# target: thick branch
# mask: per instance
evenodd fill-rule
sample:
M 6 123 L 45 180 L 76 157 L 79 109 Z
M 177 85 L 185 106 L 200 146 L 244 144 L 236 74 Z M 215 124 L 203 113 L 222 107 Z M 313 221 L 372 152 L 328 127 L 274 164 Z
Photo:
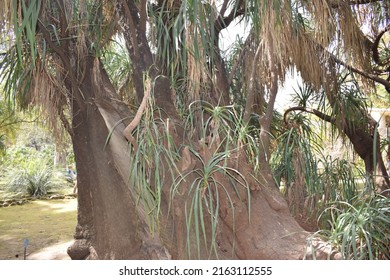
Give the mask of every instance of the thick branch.
M 241 7 L 242 1 L 240 0 L 240 2 L 237 9 L 232 9 L 232 10 L 228 16 L 224 17 L 223 18 L 223 14 L 221 12 L 219 15 L 214 24 L 216 32 L 216 34 L 218 34 L 224 29 L 228 27 L 231 23 L 233 21 L 237 18 L 243 15 L 244 15 L 244 8 Z M 222 8 L 221 11 L 222 12 Z
M 327 50 L 322 46 L 319 44 L 315 42 L 317 50 L 324 55 L 329 57 L 329 59 L 335 63 L 336 63 L 343 66 L 347 69 L 362 76 L 375 82 L 377 82 L 383 85 L 387 91 L 389 94 L 390 92 L 390 82 L 385 79 L 379 77 L 379 76 L 369 73 L 366 72 L 360 69 L 354 67 L 341 60 Z
M 295 106 L 297 107 L 292 107 L 286 110 L 283 117 L 285 124 L 289 124 L 288 123 L 287 117 L 290 112 L 295 111 L 300 111 L 309 113 L 313 114 L 323 120 L 332 124 L 335 124 L 335 119 L 332 117 L 323 113 L 322 112 L 315 109 L 312 109 L 301 106 Z
M 219 13 L 220 16 L 223 17 L 226 11 L 229 1 L 230 0 L 224 0 L 224 1 L 220 10 Z
M 260 153 L 258 157 L 260 162 L 266 163 L 269 162 L 270 156 L 270 135 L 272 120 L 273 119 L 274 107 L 278 90 L 278 68 L 273 51 L 274 49 L 273 40 L 268 40 L 265 48 L 267 49 L 268 63 L 270 71 L 269 92 L 269 98 L 265 113 L 259 120 L 260 128 L 259 139 L 260 137 L 260 145 L 263 152 Z M 259 53 L 261 49 L 260 43 L 256 52 Z M 253 83 L 254 73 L 252 70 L 252 79 L 251 83 Z M 254 66 L 257 62 L 257 59 L 255 59 L 253 63 Z M 270 169 L 268 173 L 272 173 Z M 265 170 L 268 168 L 264 166 Z
M 364 127 L 361 127 L 361 124 L 355 127 L 351 125 L 351 120 L 347 120 L 348 124 L 339 129 L 348 137 L 352 144 L 356 153 L 364 160 L 365 164 L 366 172 L 371 175 L 374 171 L 374 158 L 373 154 L 375 149 L 374 148 L 374 136 L 370 135 Z M 285 111 L 283 119 L 286 125 L 288 124 L 287 116 L 290 112 L 295 111 L 300 111 L 309 113 L 313 114 L 321 119 L 330 123 L 333 125 L 336 123 L 335 118 L 325 114 L 317 110 L 313 109 L 309 109 L 301 106 L 292 107 Z M 382 174 L 387 184 L 390 188 L 390 182 L 387 171 L 384 165 L 383 159 L 381 153 L 379 149 L 376 149 L 376 162 L 379 166 Z M 377 133 L 377 142 L 375 145 L 379 146 L 380 141 L 380 137 L 377 131 L 375 129 L 375 133 Z M 370 125 L 377 126 L 376 122 L 371 118 L 369 118 L 369 122 L 374 121 Z
M 220 13 L 215 21 L 214 30 L 215 34 L 214 41 L 214 53 L 215 73 L 211 74 L 216 77 L 215 84 L 215 90 L 214 101 L 219 103 L 225 105 L 229 104 L 229 95 L 228 97 L 229 89 L 229 83 L 228 76 L 225 63 L 221 55 L 221 52 L 219 48 L 219 35 L 221 31 L 225 28 L 237 17 L 242 13 L 235 9 L 234 8 L 227 17 L 223 18 Z M 242 0 L 239 1 L 238 7 L 240 7 Z M 224 7 L 222 7 L 221 12 L 223 12 Z M 223 5 L 227 4 L 228 0 Z
M 134 54 L 137 58 L 140 54 L 139 53 L 138 44 L 136 27 L 135 25 L 136 21 L 133 17 L 129 7 L 126 0 L 121 0 L 123 6 L 125 11 L 125 14 L 128 20 L 128 24 L 129 30 L 124 30 L 128 32 L 130 31 L 130 34 L 132 46 L 134 50 Z
M 344 1 L 335 0 L 330 2 L 330 7 L 334 8 L 338 8 L 342 5 L 358 5 L 369 4 L 377 2 L 383 2 L 383 0 L 358 0 L 352 1 L 352 0 L 346 3 L 345 1 Z
M 67 67 L 68 65 L 66 65 L 68 61 L 66 56 L 63 50 L 60 46 L 58 46 L 52 41 L 50 33 L 41 21 L 38 18 L 38 25 L 39 29 L 42 33 L 43 36 L 45 40 L 48 44 L 51 49 L 58 55 L 67 68 L 68 71 L 70 69 L 70 65 L 69 63 L 69 68 Z
M 384 62 L 380 61 L 378 49 L 379 44 L 382 37 L 387 31 L 390 31 L 390 25 L 388 25 L 384 30 L 379 33 L 374 42 L 372 48 L 373 54 L 373 58 L 375 62 L 376 63 L 381 66 L 385 66 L 389 61 Z
M 145 0 L 141 0 L 140 6 L 141 4 L 140 11 L 140 29 L 142 32 L 146 32 L 147 13 L 147 1 Z
M 65 129 L 71 137 L 74 133 L 71 127 L 71 125 L 68 120 L 64 113 L 63 109 L 62 108 L 58 108 L 58 114 L 61 121 Z
M 247 123 L 249 122 L 251 114 L 252 114 L 252 107 L 254 103 L 255 97 L 254 86 L 254 82 L 256 70 L 256 67 L 261 48 L 261 45 L 259 44 L 256 51 L 253 61 L 251 72 L 251 76 L 249 82 L 248 89 L 248 93 L 244 114 L 244 122 Z
M 335 62 L 343 66 L 349 70 L 362 76 L 366 78 L 379 83 L 383 85 L 389 94 L 390 92 L 390 82 L 373 74 L 368 73 L 362 70 L 356 68 L 342 61 L 332 54 L 330 54 L 331 56 L 330 58 Z

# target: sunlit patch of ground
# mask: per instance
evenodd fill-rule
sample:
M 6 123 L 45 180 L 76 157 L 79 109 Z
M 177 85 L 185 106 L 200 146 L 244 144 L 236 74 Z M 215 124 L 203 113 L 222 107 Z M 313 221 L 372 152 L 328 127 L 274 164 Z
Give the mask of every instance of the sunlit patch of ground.
M 60 242 L 48 247 L 42 249 L 27 256 L 27 260 L 70 260 L 70 258 L 67 253 L 67 249 L 73 242 L 73 240 L 71 240 L 67 242 Z
M 30 241 L 27 249 L 27 254 L 32 253 L 52 245 L 59 243 L 67 242 L 73 239 L 73 235 L 75 230 L 77 219 L 77 199 L 66 199 L 62 200 L 55 200 L 35 201 L 19 206 L 0 208 L 0 259 L 23 259 L 23 243 L 26 238 Z
M 56 201 L 49 200 L 35 201 L 35 203 L 42 206 L 43 211 L 48 211 L 56 213 L 74 212 L 77 207 L 77 200 L 75 199 L 71 199 L 70 198 L 69 203 L 63 203 L 63 200 L 57 200 L 58 203 L 55 203 Z

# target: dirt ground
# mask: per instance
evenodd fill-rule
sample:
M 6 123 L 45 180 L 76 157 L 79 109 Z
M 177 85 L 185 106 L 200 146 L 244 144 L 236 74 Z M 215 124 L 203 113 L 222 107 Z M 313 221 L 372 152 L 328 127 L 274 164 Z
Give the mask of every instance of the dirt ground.
M 73 240 L 71 240 L 67 242 L 61 242 L 51 246 L 42 249 L 27 256 L 27 260 L 70 260 L 70 258 L 67 253 L 67 249 L 73 242 Z
M 71 244 L 77 220 L 77 199 L 66 199 L 62 200 L 38 200 L 19 206 L 15 206 L 0 208 L 0 260 L 14 260 L 23 259 L 24 247 L 24 240 L 28 238 L 29 242 L 27 248 L 27 259 L 69 259 L 66 253 L 67 247 Z

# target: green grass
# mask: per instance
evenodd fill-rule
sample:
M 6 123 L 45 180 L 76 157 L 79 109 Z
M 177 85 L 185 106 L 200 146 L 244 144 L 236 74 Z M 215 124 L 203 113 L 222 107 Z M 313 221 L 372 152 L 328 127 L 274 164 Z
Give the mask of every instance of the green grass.
M 29 238 L 28 254 L 60 242 L 65 242 L 73 239 L 73 235 L 75 230 L 77 219 L 77 199 L 68 199 L 66 200 L 38 200 L 19 206 L 0 208 L 0 259 L 16 259 L 15 255 L 19 254 L 19 258 L 23 258 L 23 242 L 25 238 Z

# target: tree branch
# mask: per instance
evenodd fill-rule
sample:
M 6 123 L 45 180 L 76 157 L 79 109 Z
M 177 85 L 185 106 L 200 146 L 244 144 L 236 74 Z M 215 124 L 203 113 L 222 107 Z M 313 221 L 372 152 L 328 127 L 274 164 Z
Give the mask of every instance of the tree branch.
M 339 59 L 334 55 L 330 53 L 330 60 L 331 58 L 334 62 L 343 66 L 347 69 L 364 77 L 371 80 L 379 83 L 383 85 L 388 93 L 390 93 L 390 82 L 373 74 L 368 73 L 360 69 L 358 69 L 344 62 Z
M 352 0 L 346 3 L 345 1 L 344 1 L 335 0 L 330 2 L 330 7 L 333 8 L 338 8 L 342 5 L 358 5 L 369 4 L 377 2 L 383 2 L 383 0 L 358 0 L 352 1 Z
M 333 54 L 327 50 L 321 45 L 318 43 L 313 41 L 315 45 L 318 52 L 323 55 L 328 56 L 331 61 L 338 64 L 343 66 L 347 69 L 364 77 L 371 80 L 379 83 L 383 85 L 387 91 L 389 94 L 390 92 L 390 82 L 385 79 L 379 77 L 379 76 L 369 73 L 366 72 L 360 69 L 354 67 L 341 60 L 338 58 Z
M 225 17 L 224 18 L 222 13 L 219 14 L 214 24 L 216 32 L 216 34 L 219 34 L 221 31 L 229 26 L 233 20 L 240 16 L 244 15 L 244 8 L 240 7 L 242 3 L 242 0 L 240 0 L 239 4 L 237 6 L 238 8 L 236 9 L 232 9 L 232 10 L 228 16 Z M 221 11 L 222 12 L 222 8 Z
M 139 57 L 139 51 L 138 44 L 136 26 L 135 27 L 136 20 L 132 18 L 134 17 L 132 15 L 129 7 L 126 0 L 121 0 L 123 6 L 125 11 L 125 14 L 129 22 L 129 29 L 131 38 L 131 42 L 134 50 L 134 55 L 137 57 Z
M 251 72 L 251 74 L 248 87 L 248 96 L 247 96 L 245 109 L 243 119 L 245 123 L 249 123 L 250 117 L 252 113 L 252 108 L 254 103 L 255 97 L 254 86 L 254 82 L 256 70 L 257 61 L 260 53 L 261 47 L 261 45 L 259 44 L 255 53 L 255 55 L 253 61 Z
M 224 0 L 224 1 L 220 10 L 219 13 L 220 16 L 223 17 L 226 11 L 227 7 L 228 4 L 230 0 Z
M 13 125 L 20 123 L 36 123 L 37 121 L 37 119 L 30 121 L 22 120 L 18 120 L 3 124 L 3 122 L 0 126 L 2 128 Z
M 141 5 L 140 10 L 140 27 L 141 31 L 146 32 L 147 13 L 147 1 L 145 0 L 141 0 L 140 5 Z
M 350 1 L 349 4 L 352 5 L 357 5 L 368 4 L 376 2 L 383 2 L 383 0 L 357 0 L 355 1 Z
M 379 44 L 382 37 L 387 31 L 390 31 L 390 23 L 385 29 L 378 34 L 372 46 L 373 58 L 375 62 L 376 63 L 381 66 L 385 66 L 389 61 L 384 62 L 380 61 L 378 49 Z
M 65 129 L 71 137 L 72 135 L 73 137 L 74 133 L 69 122 L 66 117 L 62 108 L 57 108 L 58 114 L 61 121 Z
M 320 111 L 315 109 L 311 109 L 301 106 L 297 106 L 289 108 L 285 112 L 283 118 L 285 124 L 289 124 L 288 123 L 287 117 L 290 112 L 295 111 L 300 111 L 309 113 L 313 114 L 321 119 L 334 125 L 335 123 L 335 119 L 332 117 L 323 113 Z

